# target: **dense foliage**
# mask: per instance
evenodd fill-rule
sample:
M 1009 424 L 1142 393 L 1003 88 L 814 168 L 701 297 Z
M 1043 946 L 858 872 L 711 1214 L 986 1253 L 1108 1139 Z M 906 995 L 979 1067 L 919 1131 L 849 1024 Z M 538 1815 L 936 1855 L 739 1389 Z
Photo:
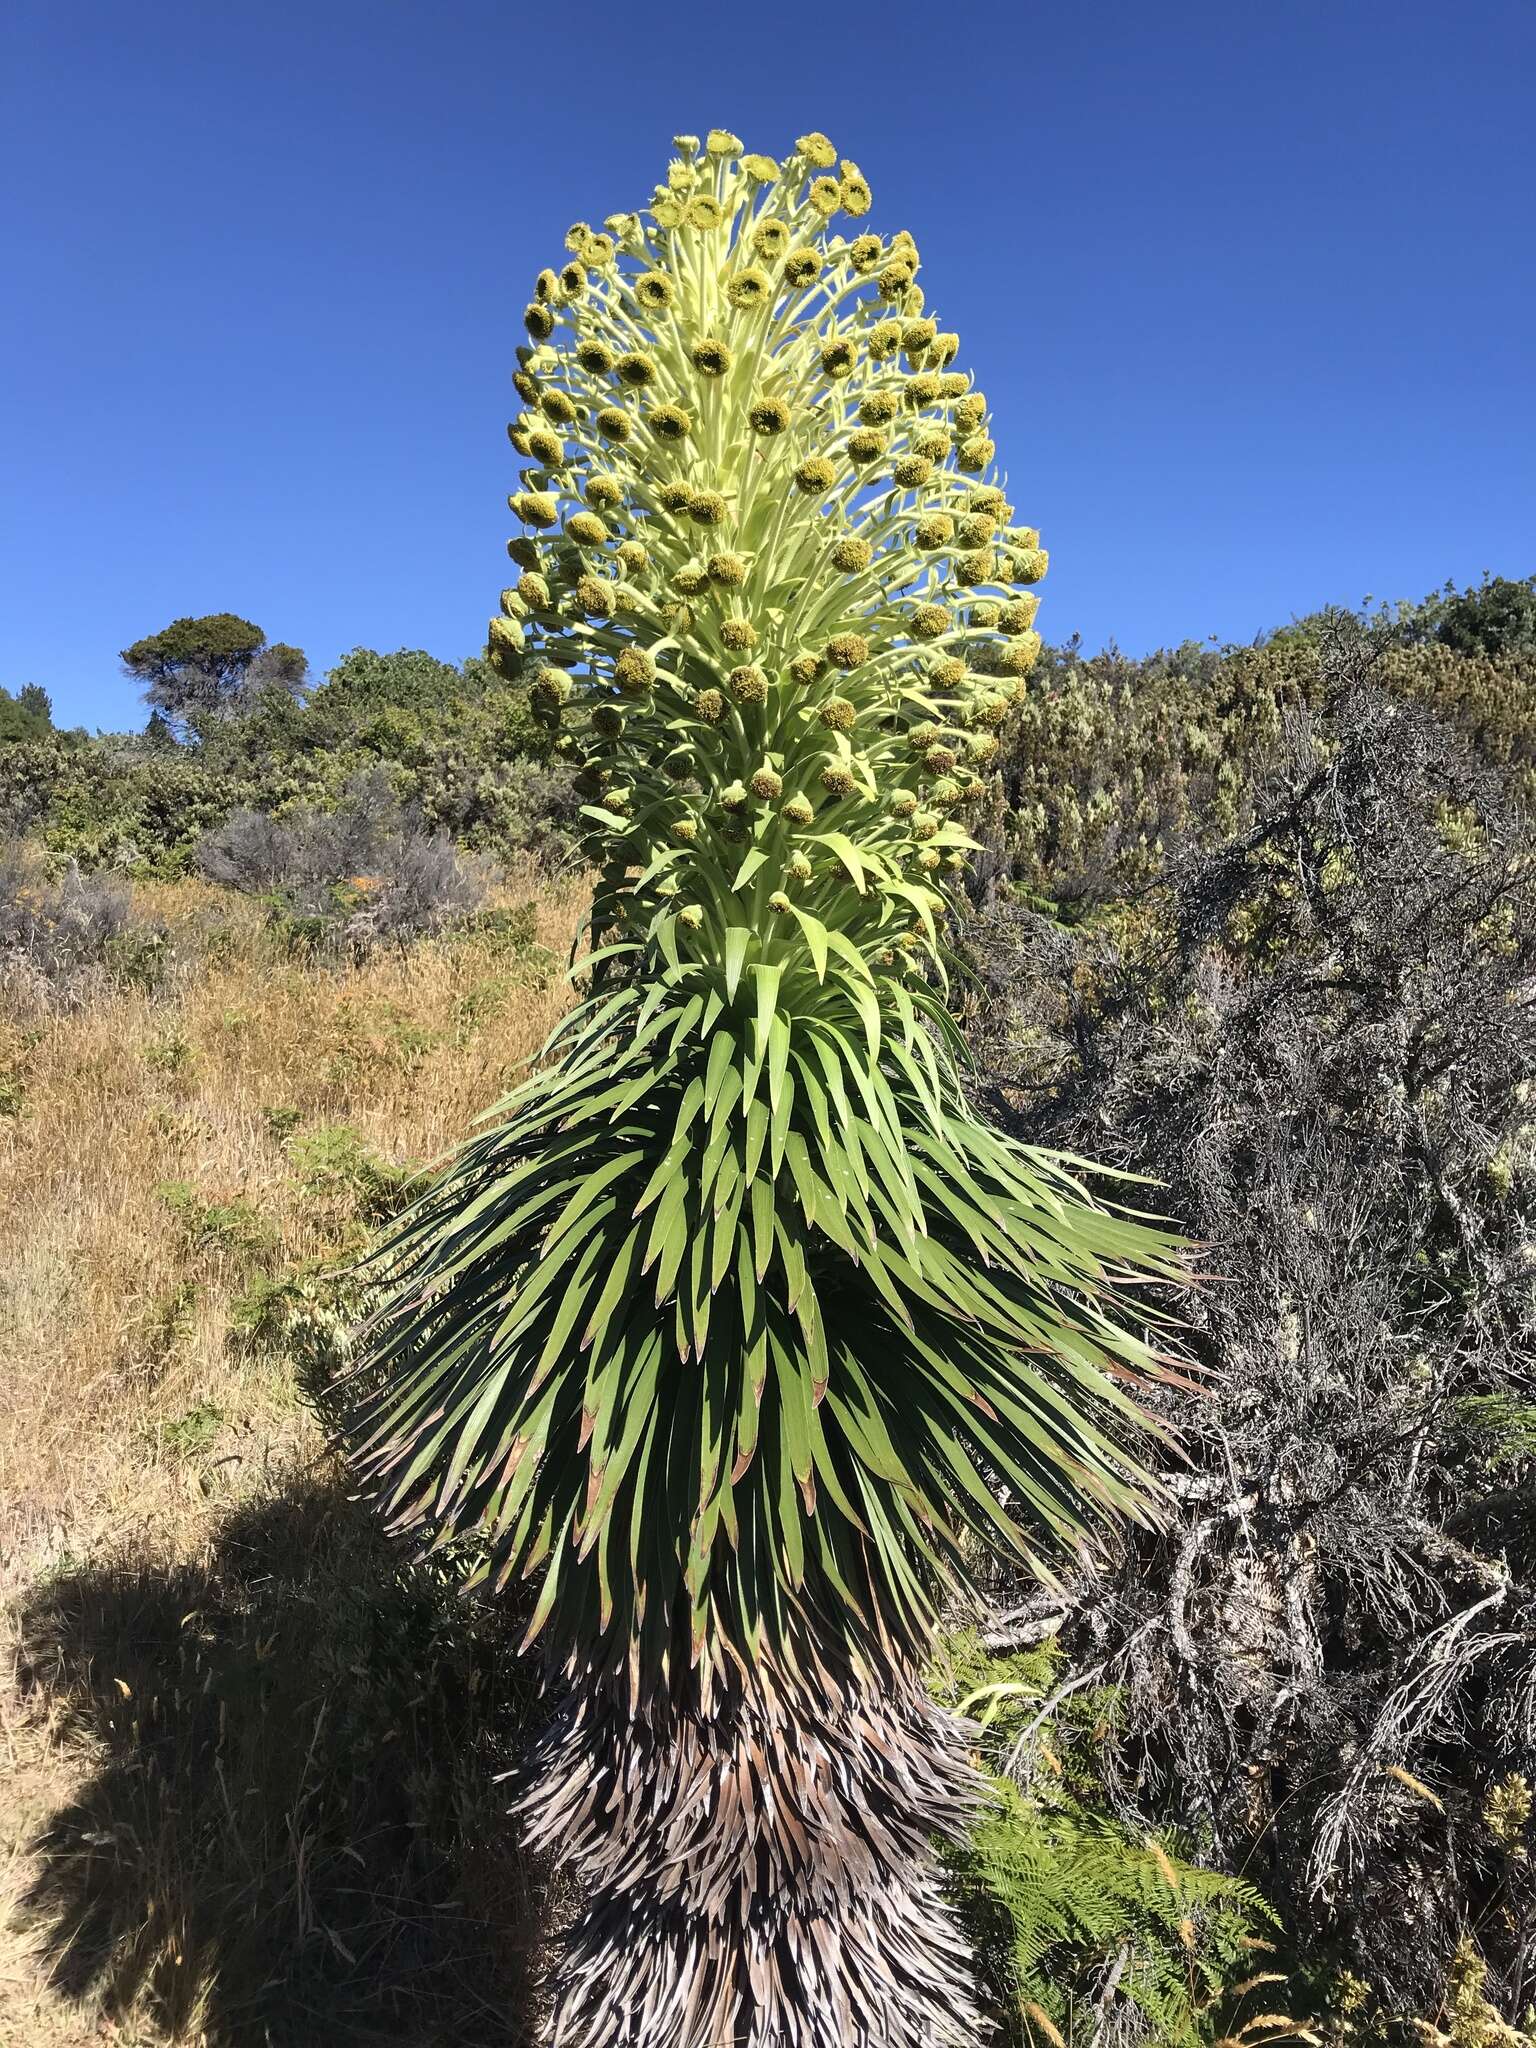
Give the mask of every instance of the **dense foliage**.
M 1230 831 L 1207 851 L 1191 845 L 1137 898 L 1077 904 L 1070 929 L 1018 908 L 996 908 L 976 932 L 991 995 L 972 1023 L 990 1070 L 992 1098 L 1022 1136 L 1096 1148 L 1164 1183 L 1169 1212 L 1207 1245 L 1211 1276 L 1190 1309 L 1209 1392 L 1164 1400 L 1192 1463 L 1169 1480 L 1181 1506 L 1172 1528 L 1089 1561 L 1062 1592 L 1018 1599 L 1015 1626 L 1058 1629 L 1077 1669 L 1114 1684 L 1122 1707 L 1102 1753 L 1101 1782 L 1117 1811 L 1187 1828 L 1208 1857 L 1259 1882 L 1284 1912 L 1310 1995 L 1341 2024 L 1379 2029 L 1437 2009 L 1470 1953 L 1486 1997 L 1513 2020 L 1536 2000 L 1536 1919 L 1527 1833 L 1536 1768 L 1536 1288 L 1536 1164 L 1529 1103 L 1536 1078 L 1536 848 L 1510 785 L 1399 687 L 1417 657 L 1400 628 L 1371 640 L 1343 620 L 1309 637 L 1307 683 L 1282 710 L 1275 745 L 1236 789 Z

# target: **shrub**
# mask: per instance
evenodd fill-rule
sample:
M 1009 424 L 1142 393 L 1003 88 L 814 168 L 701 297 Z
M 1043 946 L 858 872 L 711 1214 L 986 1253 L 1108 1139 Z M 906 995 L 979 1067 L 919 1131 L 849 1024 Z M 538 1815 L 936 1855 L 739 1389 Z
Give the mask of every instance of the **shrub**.
M 269 900 L 280 936 L 291 950 L 365 955 L 384 943 L 403 947 L 466 916 L 484 897 L 485 878 L 462 860 L 445 834 L 425 832 L 401 806 L 385 778 L 377 772 L 355 777 L 342 804 L 329 813 L 302 806 L 280 817 L 242 810 L 201 841 L 197 863 L 206 878 Z
M 1163 1398 L 1191 1461 L 1168 1480 L 1179 1509 L 1173 1528 L 1087 1565 L 1063 1596 L 1017 1598 L 1021 1621 L 1052 1607 L 1074 1660 L 1117 1684 L 1123 1713 L 1104 1749 L 1104 1779 L 1116 1806 L 1196 1829 L 1217 1861 L 1252 1875 L 1307 1944 L 1324 2009 L 1352 1983 L 1388 2018 L 1436 2011 L 1461 1942 L 1476 1937 L 1490 1998 L 1513 2020 L 1530 1994 L 1528 1929 L 1536 1906 L 1523 1831 L 1499 1838 L 1489 1818 L 1497 1790 L 1536 1763 L 1536 1470 L 1525 1412 L 1536 1373 L 1536 1168 L 1530 1101 L 1536 1081 L 1536 848 L 1493 771 L 1473 761 L 1446 724 L 1385 692 L 1371 645 L 1340 629 L 1316 660 L 1317 713 L 1296 713 L 1237 838 L 1183 858 L 1135 910 L 1105 909 L 1075 933 L 1014 912 L 991 921 L 993 1015 L 973 1023 L 993 1091 L 1021 1137 L 1099 1150 L 1165 1186 L 1157 1200 L 1210 1249 L 1213 1276 L 1189 1310 L 1211 1385 L 1200 1398 Z
M 34 851 L 15 841 L 0 843 L 0 985 L 14 996 L 41 1000 L 78 999 L 92 978 L 147 988 L 158 984 L 167 957 L 168 938 L 163 926 L 132 920 L 130 893 L 122 883 L 102 875 L 83 875 L 72 862 L 55 880 Z

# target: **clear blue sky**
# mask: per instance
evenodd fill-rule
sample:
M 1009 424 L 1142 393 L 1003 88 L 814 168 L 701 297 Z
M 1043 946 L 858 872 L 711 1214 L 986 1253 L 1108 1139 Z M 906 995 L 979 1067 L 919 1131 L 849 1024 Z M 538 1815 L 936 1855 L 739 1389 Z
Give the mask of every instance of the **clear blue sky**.
M 1141 651 L 1192 636 L 1243 640 L 1330 600 L 1421 595 L 1446 580 L 1536 571 L 1536 9 L 1529 0 L 1291 0 L 1052 7 L 816 4 L 616 6 L 608 0 L 266 0 L 260 5 L 155 0 L 9 0 L 0 32 L 0 370 L 9 416 L 0 455 L 0 684 L 44 684 L 62 721 L 122 727 L 142 720 L 116 651 L 177 615 L 231 609 L 307 649 L 318 672 L 352 645 L 421 646 L 456 661 L 479 645 L 505 573 L 509 373 L 527 287 L 573 220 L 645 203 L 677 132 L 725 124 L 770 154 L 817 126 L 861 164 L 877 195 L 871 226 L 916 233 L 931 300 L 991 395 L 1015 500 L 1053 549 L 1042 628 Z

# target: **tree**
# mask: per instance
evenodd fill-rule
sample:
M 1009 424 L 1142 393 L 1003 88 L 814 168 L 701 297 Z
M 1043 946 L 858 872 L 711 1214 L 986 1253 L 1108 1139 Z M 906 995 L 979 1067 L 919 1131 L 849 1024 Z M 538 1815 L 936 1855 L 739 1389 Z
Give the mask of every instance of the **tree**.
M 180 723 L 194 726 L 200 718 L 219 717 L 248 707 L 266 691 L 275 690 L 298 698 L 307 687 L 308 665 L 302 650 L 284 643 L 268 644 L 263 630 L 251 622 L 229 613 L 181 619 L 121 651 L 124 672 L 145 684 L 144 697 L 151 708 Z
M 36 684 L 22 685 L 14 696 L 0 685 L 0 742 L 41 739 L 54 731 L 51 712 L 51 701 L 46 691 Z
M 389 1295 L 340 1418 L 359 1480 L 395 1530 L 466 1548 L 475 1582 L 539 1578 L 530 1625 L 559 1701 L 519 1802 L 531 1836 L 572 1860 L 581 1904 L 566 1943 L 556 2035 L 589 2048 L 943 2043 L 971 2038 L 971 1965 L 929 1851 L 934 1834 L 959 1835 L 985 1796 L 962 1725 L 928 1701 L 918 1681 L 940 1602 L 967 1587 L 972 1557 L 995 1549 L 1030 1569 L 1110 1515 L 1146 1513 L 1130 1390 L 1167 1370 L 1155 1327 L 1121 1307 L 1122 1278 L 1177 1278 L 1182 1254 L 1165 1234 L 1091 1201 L 1067 1160 L 1010 1142 L 972 1113 L 946 1004 L 943 923 L 1001 721 L 1040 654 L 1032 619 L 1046 554 L 993 482 L 986 399 L 953 364 L 959 341 L 923 313 L 912 238 L 833 237 L 830 216 L 868 211 L 865 181 L 816 134 L 779 166 L 719 132 L 682 150 L 648 213 L 571 231 L 565 268 L 540 274 L 518 363 L 519 569 L 488 645 L 579 763 L 595 889 L 584 997 L 553 1035 L 544 1058 L 379 1253 Z

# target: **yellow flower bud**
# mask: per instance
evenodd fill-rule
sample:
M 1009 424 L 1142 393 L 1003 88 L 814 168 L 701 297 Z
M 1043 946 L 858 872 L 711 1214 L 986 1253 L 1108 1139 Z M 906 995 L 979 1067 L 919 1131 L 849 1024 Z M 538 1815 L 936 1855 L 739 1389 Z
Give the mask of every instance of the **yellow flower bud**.
M 725 699 L 719 690 L 712 688 L 706 688 L 698 692 L 694 700 L 694 708 L 700 718 L 711 724 L 717 724 L 724 718 L 726 707 Z
M 686 225 L 694 229 L 707 232 L 717 230 L 723 223 L 725 216 L 721 205 L 712 195 L 698 194 L 689 201 L 685 210 L 684 220 Z
M 854 776 L 842 764 L 830 763 L 820 771 L 820 780 L 823 787 L 834 800 L 845 800 L 855 793 L 857 785 Z
M 755 771 L 750 778 L 749 785 L 753 795 L 765 802 L 777 800 L 782 791 L 782 780 L 778 773 L 765 764 Z
M 884 454 L 886 446 L 885 437 L 877 431 L 864 429 L 855 432 L 850 435 L 846 444 L 847 453 L 851 461 L 860 466 L 867 465 L 877 460 Z
M 727 507 L 724 499 L 717 493 L 706 490 L 695 490 L 690 493 L 687 506 L 688 514 L 696 523 L 706 526 L 717 526 L 723 523 L 727 515 Z
M 820 255 L 814 248 L 802 247 L 790 251 L 784 260 L 783 273 L 786 282 L 793 288 L 800 288 L 810 283 L 818 275 L 821 265 Z
M 544 576 L 532 571 L 526 571 L 519 579 L 516 587 L 518 596 L 534 611 L 548 610 L 552 601 L 549 586 Z
M 846 733 L 852 730 L 856 722 L 856 708 L 851 701 L 839 696 L 833 696 L 823 701 L 817 708 L 817 718 L 829 730 Z
M 840 210 L 842 203 L 842 187 L 836 178 L 823 176 L 814 179 L 808 188 L 807 197 L 812 208 L 828 220 Z
M 796 882 L 804 882 L 811 879 L 814 871 L 811 861 L 802 851 L 796 850 L 786 862 L 785 872 L 787 877 Z
M 523 317 L 525 327 L 532 337 L 540 341 L 548 339 L 554 333 L 555 317 L 547 306 L 536 301 L 525 306 Z
M 594 423 L 600 435 L 620 445 L 629 439 L 633 430 L 633 420 L 621 407 L 604 407 L 597 412 Z
M 902 489 L 920 488 L 931 479 L 934 465 L 927 457 L 911 454 L 898 458 L 892 469 L 893 482 Z
M 531 570 L 538 570 L 541 559 L 536 545 L 530 537 L 518 536 L 507 541 L 507 553 L 514 563 L 523 568 Z
M 820 496 L 831 490 L 836 480 L 836 472 L 832 463 L 824 457 L 812 456 L 803 461 L 796 469 L 794 479 L 797 488 L 807 496 Z
M 649 556 L 644 544 L 634 540 L 625 540 L 616 551 L 616 559 L 628 576 L 642 576 L 649 569 Z
M 614 367 L 615 357 L 606 344 L 594 337 L 580 341 L 575 352 L 578 364 L 591 375 L 604 376 L 610 373 Z
M 1039 608 L 1039 598 L 1031 593 L 1021 598 L 1005 604 L 1000 611 L 998 623 L 1001 630 L 1009 634 L 1022 634 L 1032 627 Z
M 813 822 L 815 813 L 812 804 L 805 796 L 798 794 L 786 800 L 781 807 L 780 815 L 790 824 L 802 828 L 808 826 Z
M 995 580 L 996 568 L 995 556 L 991 550 L 980 550 L 959 555 L 954 562 L 954 573 L 957 582 L 964 587 L 973 587 Z
M 768 907 L 771 912 L 781 915 L 789 912 L 793 908 L 790 899 L 781 891 L 775 891 L 768 897 Z
M 655 666 L 652 657 L 643 649 L 631 647 L 621 651 L 615 660 L 613 673 L 615 682 L 626 695 L 641 695 L 652 687 L 655 677 Z
M 776 263 L 781 259 L 789 245 L 789 230 L 784 222 L 774 219 L 765 219 L 758 224 L 753 231 L 751 238 L 753 249 L 765 263 Z
M 749 422 L 755 432 L 765 436 L 772 436 L 784 432 L 790 424 L 790 412 L 788 407 L 781 399 L 760 395 L 752 401 L 748 411 Z
M 936 513 L 926 515 L 915 522 L 913 532 L 916 545 L 921 549 L 933 550 L 945 547 L 954 538 L 955 522 L 946 514 Z
M 832 665 L 846 672 L 851 672 L 869 659 L 869 642 L 863 635 L 847 632 L 835 635 L 826 643 L 825 656 Z
M 1049 558 L 1047 550 L 1038 547 L 1017 552 L 1012 558 L 1012 566 L 1015 579 L 1021 583 L 1030 584 L 1040 581 L 1047 573 Z
M 554 494 L 526 491 L 513 494 L 509 499 L 509 507 L 524 524 L 540 528 L 552 528 L 558 521 L 557 501 Z
M 584 546 L 599 546 L 608 538 L 608 530 L 604 521 L 597 515 L 589 511 L 578 511 L 565 520 L 565 532 L 570 539 Z
M 748 663 L 733 669 L 727 679 L 729 689 L 736 702 L 743 705 L 759 705 L 765 702 L 768 694 L 768 677 L 758 665 Z
M 873 427 L 887 424 L 895 418 L 898 408 L 896 397 L 889 392 L 877 391 L 869 394 L 861 400 L 858 409 L 858 416 L 862 424 Z
M 654 382 L 657 373 L 655 361 L 650 355 L 642 351 L 631 351 L 619 356 L 616 367 L 621 382 L 633 388 L 642 388 Z
M 722 621 L 720 630 L 722 643 L 729 651 L 748 652 L 757 644 L 758 635 L 755 627 L 745 617 L 731 616 Z
M 848 536 L 838 541 L 831 551 L 831 560 L 834 567 L 845 573 L 857 573 L 867 568 L 872 560 L 872 550 L 867 542 L 855 536 Z
M 950 630 L 951 624 L 950 614 L 946 608 L 937 604 L 924 604 L 915 608 L 908 619 L 909 628 L 915 638 L 925 641 L 933 640 L 941 637 Z
M 793 681 L 802 686 L 807 686 L 816 681 L 825 670 L 825 661 L 818 655 L 809 652 L 796 655 L 788 664 L 788 671 Z
M 702 927 L 704 920 L 704 912 L 698 904 L 691 903 L 684 906 L 678 913 L 678 921 L 690 931 L 697 931 Z

